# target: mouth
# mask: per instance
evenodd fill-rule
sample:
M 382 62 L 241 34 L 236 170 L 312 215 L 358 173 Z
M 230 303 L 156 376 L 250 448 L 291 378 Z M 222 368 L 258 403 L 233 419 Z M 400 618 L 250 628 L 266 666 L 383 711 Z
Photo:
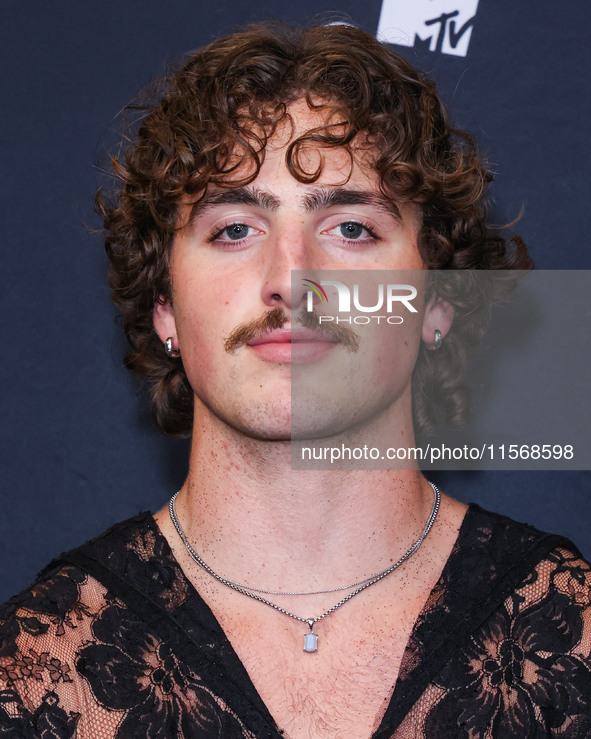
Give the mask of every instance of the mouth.
M 305 328 L 286 326 L 280 329 L 275 329 L 260 334 L 246 344 L 263 360 L 273 362 L 291 364 L 304 364 L 318 360 L 330 353 L 340 343 L 336 338 Z

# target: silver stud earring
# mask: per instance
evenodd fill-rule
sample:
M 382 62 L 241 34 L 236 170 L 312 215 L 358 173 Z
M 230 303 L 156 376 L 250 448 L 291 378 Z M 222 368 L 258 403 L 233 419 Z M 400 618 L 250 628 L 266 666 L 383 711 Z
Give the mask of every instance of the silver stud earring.
M 435 329 L 434 332 L 434 336 L 433 349 L 436 350 L 440 349 L 441 346 L 443 342 L 443 337 L 442 333 L 439 329 Z
M 180 357 L 180 350 L 173 348 L 173 337 L 168 337 L 164 343 L 165 350 L 168 356 L 172 358 L 176 358 Z

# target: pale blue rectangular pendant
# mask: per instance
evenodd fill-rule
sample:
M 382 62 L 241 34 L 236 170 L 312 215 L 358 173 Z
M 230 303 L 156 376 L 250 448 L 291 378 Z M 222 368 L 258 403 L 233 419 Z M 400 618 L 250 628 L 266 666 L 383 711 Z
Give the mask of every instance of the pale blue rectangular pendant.
M 309 652 L 313 652 L 317 651 L 318 636 L 312 632 L 305 635 L 304 651 Z

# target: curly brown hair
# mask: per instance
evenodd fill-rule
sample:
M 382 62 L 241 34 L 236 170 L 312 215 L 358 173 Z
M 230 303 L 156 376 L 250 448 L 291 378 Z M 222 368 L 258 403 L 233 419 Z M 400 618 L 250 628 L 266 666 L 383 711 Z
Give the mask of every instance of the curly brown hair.
M 139 122 L 127 137 L 124 155 L 111 159 L 119 186 L 113 198 L 100 191 L 96 201 L 104 220 L 113 300 L 123 315 L 124 329 L 131 346 L 125 366 L 148 382 L 155 422 L 167 435 L 190 435 L 193 418 L 193 394 L 180 359 L 168 358 L 152 325 L 155 301 L 170 297 L 168 258 L 177 227 L 178 204 L 187 193 L 198 196 L 212 183 L 221 186 L 241 186 L 257 178 L 267 142 L 287 116 L 290 103 L 304 98 L 310 107 L 328 107 L 332 123 L 310 130 L 290 143 L 285 156 L 292 176 L 307 184 L 316 181 L 322 170 L 306 171 L 300 155 L 307 147 L 344 147 L 353 157 L 351 143 L 362 131 L 375 150 L 375 165 L 383 193 L 394 202 L 415 202 L 423 212 L 418 249 L 431 270 L 474 270 L 529 269 L 531 265 L 524 243 L 516 236 L 510 241 L 487 228 L 485 190 L 491 178 L 470 135 L 451 126 L 434 84 L 394 51 L 357 27 L 338 25 L 296 29 L 264 23 L 220 39 L 193 53 L 177 72 L 159 83 L 159 98 L 154 104 L 130 106 Z M 414 414 L 418 432 L 431 430 L 441 414 L 455 422 L 465 414 L 467 398 L 462 379 L 467 345 L 474 345 L 482 335 L 486 321 L 481 288 L 472 291 L 470 299 L 459 299 L 452 273 L 448 279 L 436 273 L 434 291 L 456 306 L 454 325 L 439 352 L 429 352 L 422 345 L 413 378 Z

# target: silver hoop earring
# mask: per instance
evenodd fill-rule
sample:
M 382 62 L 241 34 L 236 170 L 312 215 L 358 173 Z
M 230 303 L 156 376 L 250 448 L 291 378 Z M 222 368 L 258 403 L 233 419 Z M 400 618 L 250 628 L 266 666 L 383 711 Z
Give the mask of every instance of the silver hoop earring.
M 176 358 L 180 357 L 180 350 L 173 348 L 173 337 L 168 337 L 164 343 L 164 347 L 166 352 L 168 356 L 172 358 Z
M 433 349 L 436 350 L 440 349 L 441 346 L 443 342 L 443 337 L 442 333 L 439 329 L 435 329 L 434 332 L 434 336 Z

